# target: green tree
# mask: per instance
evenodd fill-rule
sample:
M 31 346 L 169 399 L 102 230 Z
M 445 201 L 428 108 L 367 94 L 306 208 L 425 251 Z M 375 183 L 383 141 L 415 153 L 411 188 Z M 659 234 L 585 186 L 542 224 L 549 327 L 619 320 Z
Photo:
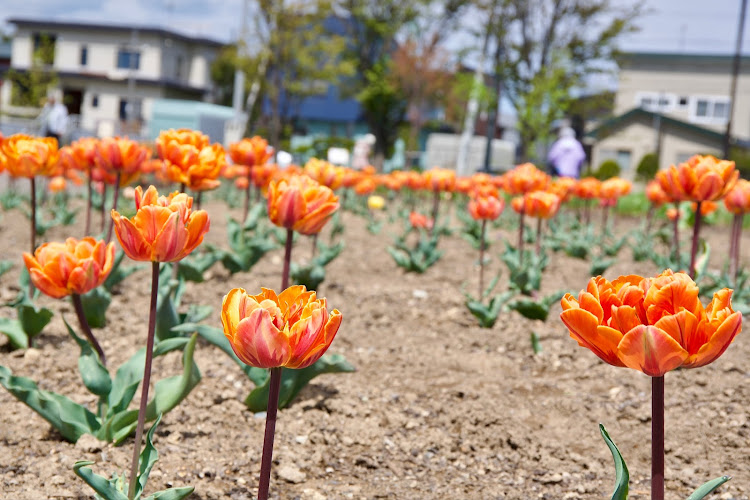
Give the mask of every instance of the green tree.
M 518 124 L 524 153 L 527 157 L 532 154 L 536 142 L 547 137 L 552 122 L 561 116 L 575 98 L 571 91 L 585 86 L 586 76 L 613 70 L 610 63 L 618 60 L 617 42 L 622 35 L 636 30 L 635 21 L 643 12 L 642 3 L 622 5 L 611 0 L 503 0 L 500 4 L 501 14 L 493 17 L 496 21 L 491 29 L 502 46 L 504 55 L 499 67 L 504 83 L 504 94 L 513 105 L 519 118 Z M 547 94 L 551 90 L 555 95 Z
M 32 56 L 32 66 L 24 72 L 14 69 L 9 70 L 6 77 L 11 83 L 11 104 L 16 106 L 39 107 L 43 105 L 49 90 L 57 85 L 58 81 L 57 73 L 50 68 L 54 61 L 55 47 L 55 38 L 42 34 L 37 39 L 37 46 Z

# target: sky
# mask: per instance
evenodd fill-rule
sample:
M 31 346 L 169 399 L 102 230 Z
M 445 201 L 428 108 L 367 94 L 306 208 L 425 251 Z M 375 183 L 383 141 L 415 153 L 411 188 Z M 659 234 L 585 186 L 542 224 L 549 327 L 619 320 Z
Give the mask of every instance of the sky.
M 204 36 L 228 42 L 239 33 L 239 19 L 243 0 L 29 0 L 17 1 L 4 1 L 1 17 L 3 21 L 15 17 L 64 21 L 85 21 L 127 24 L 157 25 L 192 35 Z M 622 38 L 621 48 L 630 51 L 661 51 L 670 52 L 733 53 L 741 0 L 646 0 L 647 14 L 638 21 L 642 31 Z M 750 52 L 750 30 L 746 24 L 743 51 Z

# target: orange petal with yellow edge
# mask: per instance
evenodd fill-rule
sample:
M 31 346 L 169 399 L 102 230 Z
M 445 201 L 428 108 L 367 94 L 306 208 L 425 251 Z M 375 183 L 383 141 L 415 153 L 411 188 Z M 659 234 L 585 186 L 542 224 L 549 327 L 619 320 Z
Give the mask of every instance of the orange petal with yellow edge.
M 687 366 L 693 368 L 706 365 L 714 361 L 721 356 L 735 337 L 741 331 L 742 315 L 740 312 L 735 312 L 724 320 L 706 343 L 693 355 L 689 357 L 685 364 Z
M 561 319 L 568 329 L 572 338 L 578 341 L 580 345 L 589 349 L 607 363 L 617 366 L 624 366 L 619 359 L 617 352 L 617 347 L 622 338 L 622 334 L 616 330 L 606 326 L 600 326 L 595 316 L 591 313 L 582 309 L 571 309 L 564 311 L 561 315 Z

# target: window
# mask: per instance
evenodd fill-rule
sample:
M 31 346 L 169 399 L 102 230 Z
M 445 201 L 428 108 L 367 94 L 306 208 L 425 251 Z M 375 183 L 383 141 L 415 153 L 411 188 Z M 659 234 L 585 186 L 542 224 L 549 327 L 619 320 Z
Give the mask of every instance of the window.
M 119 118 L 124 121 L 129 118 L 128 114 L 131 110 L 130 108 L 131 106 L 126 99 L 121 99 L 119 107 Z M 132 115 L 129 117 L 138 121 L 141 117 L 141 102 L 138 98 L 132 102 Z
M 637 106 L 648 111 L 657 112 L 667 112 L 672 110 L 676 106 L 677 100 L 677 96 L 673 94 L 661 92 L 638 92 L 636 95 L 636 106 Z
M 119 49 L 117 56 L 117 68 L 122 69 L 139 69 L 140 61 L 140 53 L 136 51 L 125 49 Z
M 83 45 L 80 49 L 80 57 L 79 62 L 81 66 L 86 66 L 87 64 L 87 54 L 88 56 L 87 46 Z
M 679 99 L 678 103 L 681 108 L 687 107 L 689 101 L 688 97 L 685 96 L 681 96 Z
M 91 107 L 94 108 L 98 108 L 99 104 L 99 97 L 98 95 L 94 95 L 92 96 Z
M 722 124 L 728 122 L 730 107 L 730 101 L 728 97 L 722 96 L 701 96 L 693 100 L 694 104 L 690 113 L 690 121 L 699 123 Z
M 182 55 L 178 55 L 176 59 L 175 73 L 175 77 L 178 81 L 179 80 L 183 78 L 184 68 L 184 58 Z

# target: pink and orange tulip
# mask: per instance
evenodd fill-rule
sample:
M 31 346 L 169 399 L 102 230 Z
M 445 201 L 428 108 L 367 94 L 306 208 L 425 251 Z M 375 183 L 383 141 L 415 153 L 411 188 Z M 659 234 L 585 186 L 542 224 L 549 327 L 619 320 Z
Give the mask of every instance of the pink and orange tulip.
M 476 220 L 493 220 L 499 217 L 504 207 L 504 202 L 503 200 L 493 196 L 483 196 L 479 195 L 471 198 L 468 204 L 468 210 L 471 216 Z
M 339 207 L 338 198 L 331 189 L 304 175 L 296 175 L 289 178 L 271 182 L 268 191 L 268 211 L 270 220 L 276 225 L 290 229 L 306 235 L 316 234 L 320 231 L 328 220 Z
M 4 139 L 0 145 L 0 152 L 4 157 L 5 168 L 11 176 L 30 178 L 37 176 L 47 176 L 58 175 L 58 144 L 56 139 L 48 138 L 34 137 L 22 134 L 16 134 Z
M 724 198 L 724 203 L 728 211 L 736 215 L 741 215 L 750 212 L 750 181 L 743 179 L 739 179 L 733 188 L 728 192 Z
M 658 172 L 656 178 L 667 195 L 676 201 L 692 201 L 697 202 L 718 200 L 724 197 L 733 187 L 739 176 L 739 172 L 735 168 L 735 162 L 726 160 L 719 160 L 712 156 L 703 156 L 695 155 L 686 162 L 677 165 L 673 165 L 668 169 Z
M 342 318 L 341 313 L 335 309 L 329 314 L 325 297 L 317 300 L 315 291 L 307 291 L 304 286 L 296 285 L 288 288 L 278 295 L 272 290 L 263 288 L 259 295 L 250 295 L 242 288 L 234 288 L 223 299 L 221 316 L 224 332 L 236 355 L 247 365 L 262 368 L 281 367 L 299 369 L 312 365 L 327 351 L 340 326 Z
M 132 259 L 137 261 L 172 262 L 181 260 L 193 251 L 202 241 L 210 225 L 208 214 L 204 210 L 192 211 L 193 199 L 184 193 L 175 192 L 167 196 L 160 196 L 153 185 L 144 193 L 139 185 L 135 190 L 136 215 L 131 219 L 121 216 L 115 209 L 111 212 L 117 237 L 125 253 Z

